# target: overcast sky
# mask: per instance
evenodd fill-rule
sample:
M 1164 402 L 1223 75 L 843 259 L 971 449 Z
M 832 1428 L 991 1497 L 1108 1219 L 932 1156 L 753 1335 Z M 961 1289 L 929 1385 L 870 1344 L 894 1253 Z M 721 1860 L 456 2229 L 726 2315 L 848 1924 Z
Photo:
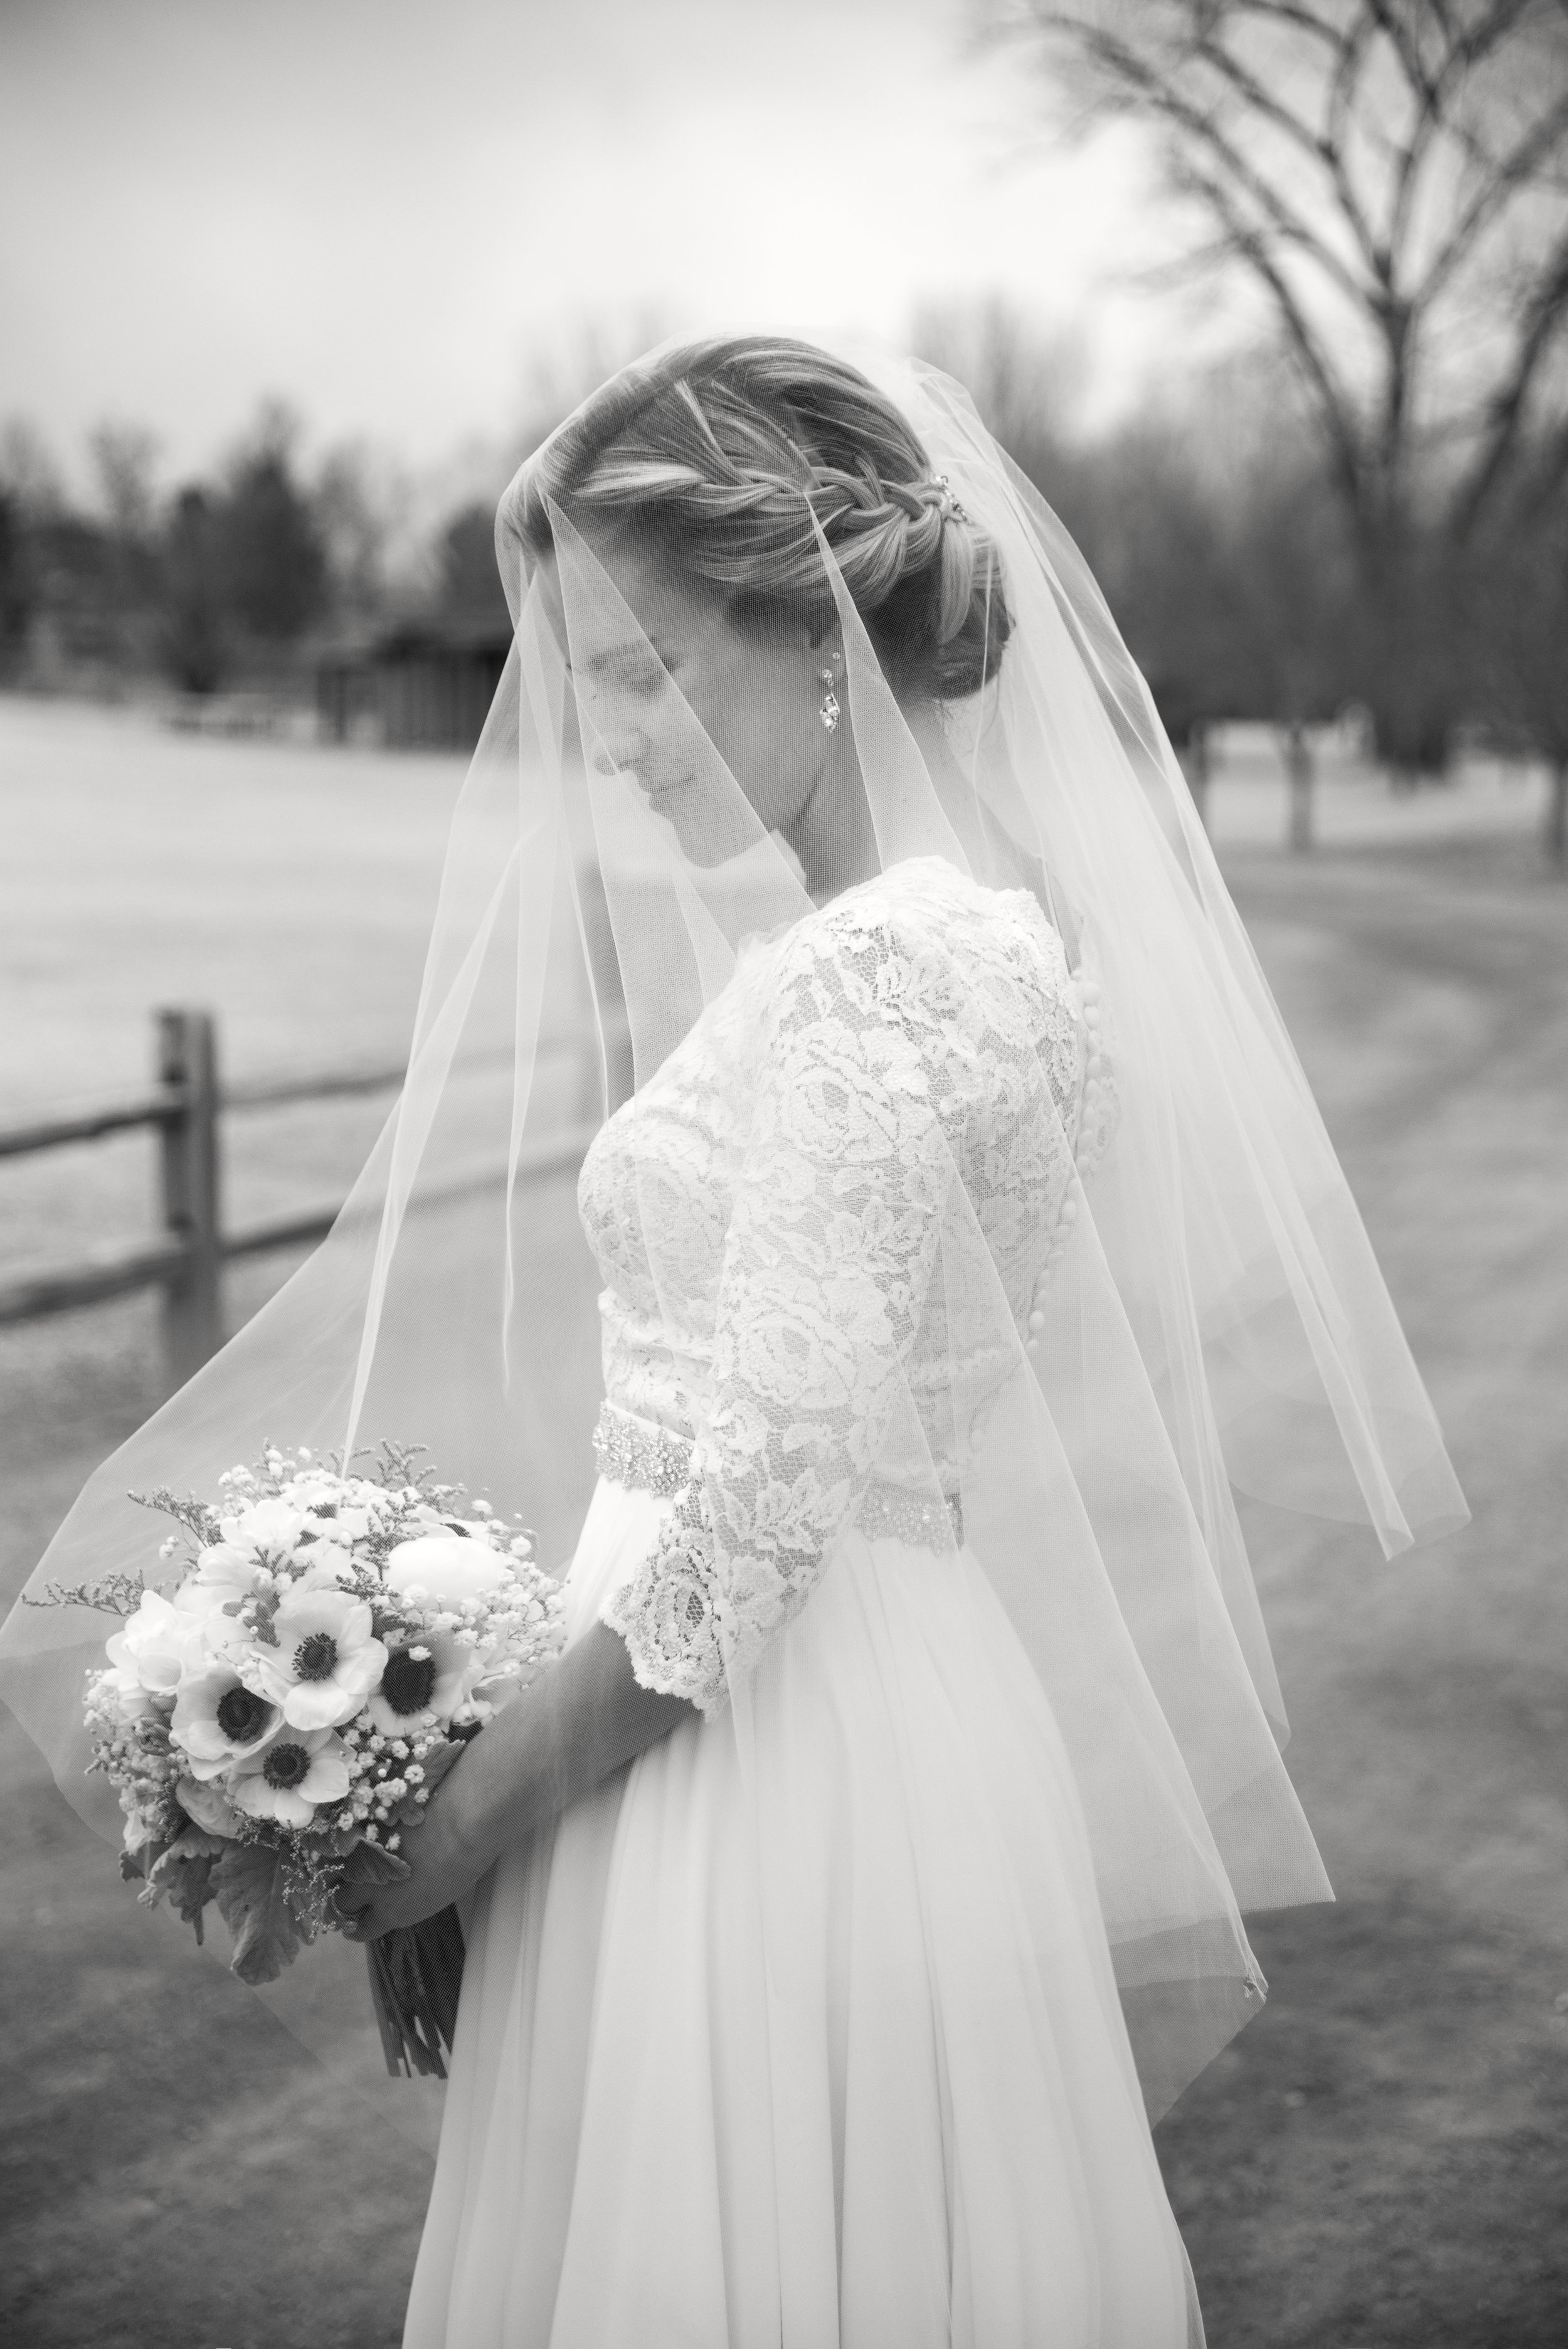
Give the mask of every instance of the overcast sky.
M 1150 212 L 1136 150 L 1116 140 L 1075 154 L 1041 148 L 1029 82 L 1016 58 L 976 56 L 965 39 L 967 0 L 0 0 L 0 415 L 28 414 L 65 456 L 102 417 L 145 420 L 174 471 L 207 463 L 271 392 L 304 413 L 313 444 L 364 432 L 422 466 L 443 461 L 469 435 L 503 436 L 519 416 L 530 365 L 603 319 L 617 341 L 641 315 L 665 331 L 759 324 L 823 337 L 852 326 L 897 339 L 917 301 L 1006 293 L 1043 323 L 1084 333 L 1107 399 L 1150 362 L 1149 305 L 1107 282 L 1150 249 Z

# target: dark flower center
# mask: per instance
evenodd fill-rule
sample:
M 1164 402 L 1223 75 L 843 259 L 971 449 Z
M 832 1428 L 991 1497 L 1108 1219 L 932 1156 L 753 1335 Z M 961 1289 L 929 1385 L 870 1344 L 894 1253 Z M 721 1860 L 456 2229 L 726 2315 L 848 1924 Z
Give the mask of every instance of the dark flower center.
M 241 1685 L 223 1693 L 216 1707 L 216 1722 L 224 1737 L 235 1744 L 249 1743 L 262 1733 L 273 1716 L 273 1708 L 257 1694 Z
M 332 1676 L 337 1661 L 337 1645 L 332 1636 L 325 1632 L 317 1632 L 307 1637 L 295 1650 L 294 1662 L 295 1676 L 302 1681 L 324 1680 Z
M 433 1656 L 417 1660 L 407 1651 L 396 1651 L 389 1656 L 382 1679 L 380 1693 L 392 1711 L 399 1714 L 413 1714 L 423 1711 L 430 1702 L 438 1672 Z
M 290 1789 L 299 1785 L 307 1775 L 311 1766 L 311 1757 L 304 1746 L 294 1743 L 284 1743 L 272 1748 L 263 1762 L 262 1774 L 267 1785 L 279 1789 Z

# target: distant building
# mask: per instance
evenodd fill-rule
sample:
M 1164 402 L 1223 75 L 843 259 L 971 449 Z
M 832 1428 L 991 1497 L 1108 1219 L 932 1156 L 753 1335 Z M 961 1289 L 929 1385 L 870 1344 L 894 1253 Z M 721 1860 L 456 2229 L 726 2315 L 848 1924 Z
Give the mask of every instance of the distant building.
M 367 738 L 389 747 L 471 750 L 478 741 L 511 650 L 511 632 L 503 607 L 500 622 L 492 616 L 442 615 L 397 625 L 366 640 L 329 644 L 318 653 L 315 668 L 318 722 L 324 739 L 339 741 Z
M 511 622 L 497 564 L 493 512 L 490 504 L 475 502 L 448 523 L 439 547 L 439 585 L 427 608 L 354 635 L 328 636 L 317 651 L 315 665 L 318 723 L 325 738 L 339 741 L 366 737 L 390 747 L 471 750 L 477 743 L 513 642 Z

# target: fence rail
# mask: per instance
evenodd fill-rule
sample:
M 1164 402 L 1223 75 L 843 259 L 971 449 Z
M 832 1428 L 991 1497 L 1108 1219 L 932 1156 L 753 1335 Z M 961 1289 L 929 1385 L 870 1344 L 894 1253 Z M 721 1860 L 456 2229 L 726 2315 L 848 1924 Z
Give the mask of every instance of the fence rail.
M 217 1023 L 204 1009 L 181 1006 L 155 1013 L 157 1090 L 0 1132 L 0 1160 L 87 1143 L 136 1129 L 152 1129 L 158 1134 L 161 1235 L 147 1242 L 93 1253 L 83 1263 L 33 1271 L 0 1283 L 0 1327 L 26 1322 L 154 1287 L 162 1290 L 162 1344 L 170 1388 L 191 1376 L 222 1344 L 222 1268 L 234 1260 L 314 1243 L 325 1237 L 341 1211 L 343 1201 L 312 1203 L 282 1216 L 232 1231 L 222 1220 L 222 1124 L 225 1114 L 394 1092 L 404 1081 L 403 1064 L 356 1068 L 225 1087 L 220 1084 Z M 536 1180 L 579 1164 L 595 1127 L 580 1122 L 521 1154 L 514 1173 L 518 1182 Z M 420 1207 L 450 1203 L 506 1183 L 507 1170 L 500 1164 L 469 1169 L 419 1193 Z M 557 1053 L 583 1050 L 581 1039 L 548 1039 L 542 1049 Z

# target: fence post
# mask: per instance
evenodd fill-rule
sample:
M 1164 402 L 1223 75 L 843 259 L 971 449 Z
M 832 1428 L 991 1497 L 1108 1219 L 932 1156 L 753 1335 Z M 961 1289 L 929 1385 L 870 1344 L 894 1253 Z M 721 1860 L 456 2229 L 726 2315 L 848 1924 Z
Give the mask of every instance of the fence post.
M 1288 791 L 1287 848 L 1293 853 L 1307 853 L 1314 847 L 1314 793 L 1315 756 L 1304 721 L 1292 719 L 1285 731 L 1284 757 Z
M 222 1345 L 217 1048 L 212 1015 L 187 1008 L 161 1009 L 157 1014 L 158 1077 L 175 1097 L 174 1112 L 161 1127 L 160 1175 L 162 1221 L 168 1235 L 183 1242 L 185 1256 L 163 1286 L 163 1328 L 166 1371 L 171 1391 L 186 1381 Z

